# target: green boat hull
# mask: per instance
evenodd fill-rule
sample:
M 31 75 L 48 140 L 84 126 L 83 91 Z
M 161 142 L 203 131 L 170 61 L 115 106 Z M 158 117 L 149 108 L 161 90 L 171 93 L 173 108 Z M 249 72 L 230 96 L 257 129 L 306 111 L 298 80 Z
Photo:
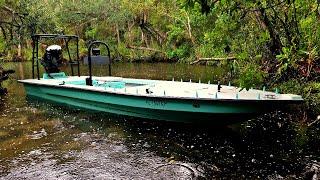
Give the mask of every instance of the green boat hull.
M 190 123 L 204 123 L 227 124 L 231 124 L 242 121 L 250 116 L 263 112 L 267 109 L 270 110 L 270 105 L 266 102 L 262 103 L 259 101 L 234 101 L 212 100 L 177 99 L 173 98 L 155 97 L 137 96 L 104 92 L 100 92 L 81 89 L 59 87 L 42 85 L 30 84 L 24 83 L 28 97 L 45 100 L 73 107 L 122 115 L 150 119 Z

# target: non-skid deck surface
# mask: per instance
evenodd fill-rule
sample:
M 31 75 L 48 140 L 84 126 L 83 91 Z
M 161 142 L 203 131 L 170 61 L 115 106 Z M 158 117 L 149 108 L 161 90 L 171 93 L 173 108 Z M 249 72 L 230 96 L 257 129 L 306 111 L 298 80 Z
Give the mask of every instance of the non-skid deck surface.
M 302 97 L 298 95 L 288 94 L 280 94 L 273 92 L 252 89 L 248 90 L 243 89 L 232 86 L 222 86 L 220 92 L 218 92 L 218 86 L 214 84 L 197 83 L 176 81 L 149 80 L 117 77 L 93 77 L 93 81 L 97 84 L 93 86 L 85 86 L 85 79 L 88 76 L 73 76 L 71 77 L 56 79 L 44 79 L 38 80 L 36 79 L 20 80 L 20 82 L 34 84 L 52 86 L 62 86 L 66 88 L 72 88 L 95 91 L 140 96 L 170 97 L 175 98 L 209 99 L 219 99 L 242 100 L 302 100 Z M 122 87 L 115 87 L 103 86 L 111 82 L 118 82 L 126 84 Z

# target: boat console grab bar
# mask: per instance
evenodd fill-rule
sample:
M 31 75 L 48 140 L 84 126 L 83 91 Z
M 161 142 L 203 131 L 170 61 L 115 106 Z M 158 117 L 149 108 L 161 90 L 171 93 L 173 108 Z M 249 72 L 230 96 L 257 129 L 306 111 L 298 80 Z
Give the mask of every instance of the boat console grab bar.
M 101 44 L 105 46 L 107 49 L 108 53 L 108 57 L 111 62 L 110 53 L 110 51 L 108 46 L 105 42 L 99 41 L 95 41 L 91 43 L 88 48 L 88 58 L 89 72 L 89 76 L 90 77 L 86 78 L 86 85 L 91 86 L 92 86 L 92 61 L 91 63 L 92 59 L 91 57 L 93 46 L 96 45 Z M 109 68 L 109 76 L 111 76 L 111 64 L 110 62 L 108 66 Z

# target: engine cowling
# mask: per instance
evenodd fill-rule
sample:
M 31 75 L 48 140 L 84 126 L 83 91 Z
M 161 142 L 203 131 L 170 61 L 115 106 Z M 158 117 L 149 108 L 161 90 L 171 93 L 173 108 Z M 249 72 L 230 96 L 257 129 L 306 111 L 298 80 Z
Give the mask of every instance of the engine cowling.
M 48 74 L 52 73 L 56 73 L 60 72 L 60 67 L 62 66 L 63 60 L 62 51 L 61 46 L 57 45 L 52 45 L 48 47 L 47 47 L 46 51 L 41 61 L 41 64 L 44 66 L 45 70 Z

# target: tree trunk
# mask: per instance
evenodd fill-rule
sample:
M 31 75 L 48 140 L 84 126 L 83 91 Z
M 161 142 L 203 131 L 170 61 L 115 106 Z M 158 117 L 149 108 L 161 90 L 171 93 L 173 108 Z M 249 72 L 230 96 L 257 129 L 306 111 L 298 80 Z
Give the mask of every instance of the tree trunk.
M 1 25 L 0 27 L 0 31 L 1 29 L 4 40 L 7 40 L 7 38 L 5 30 Z
M 144 41 L 144 34 L 142 30 L 141 32 L 141 43 L 145 42 Z
M 21 43 L 19 41 L 18 48 L 18 56 L 20 59 L 21 55 Z
M 118 45 L 121 43 L 120 38 L 119 26 L 117 22 L 116 24 L 116 28 L 117 38 Z
M 21 62 L 20 61 L 18 65 L 19 71 L 19 78 L 21 79 L 25 79 L 24 75 L 24 71 L 23 66 Z
M 21 31 L 19 28 L 18 41 L 18 58 L 21 58 L 22 55 L 21 50 L 22 52 L 21 41 L 21 35 L 20 31 Z
M 264 29 L 265 29 L 269 32 L 271 40 L 271 45 L 268 46 L 269 50 L 271 51 L 273 55 L 280 53 L 282 45 L 280 40 L 279 36 L 274 29 L 274 28 L 265 11 L 263 8 L 260 8 L 258 12 L 257 10 L 256 13 L 255 13 L 261 24 L 263 28 Z
M 190 22 L 190 18 L 186 12 L 187 20 L 187 25 L 189 37 L 193 45 L 195 44 L 194 39 L 192 35 Z
M 132 28 L 135 24 L 134 21 L 131 25 L 130 22 L 128 22 L 128 36 L 129 42 L 131 45 L 133 40 L 132 39 L 132 34 L 131 31 L 132 33 Z

